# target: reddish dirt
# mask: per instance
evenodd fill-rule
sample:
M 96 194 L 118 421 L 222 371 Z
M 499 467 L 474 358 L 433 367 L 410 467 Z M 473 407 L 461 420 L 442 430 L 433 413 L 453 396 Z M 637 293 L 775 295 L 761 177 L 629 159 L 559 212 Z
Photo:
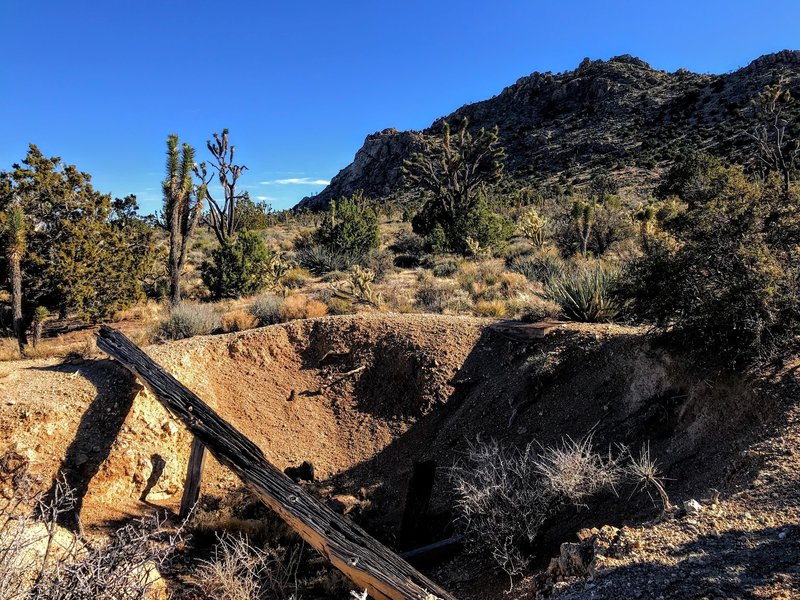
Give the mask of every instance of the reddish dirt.
M 668 480 L 667 488 L 674 502 L 712 497 L 711 487 L 719 491 L 720 503 L 688 521 L 679 516 L 643 527 L 659 513 L 645 494 L 599 497 L 588 510 L 566 509 L 552 521 L 536 557 L 541 568 L 580 527 L 621 526 L 632 541 L 608 561 L 608 586 L 581 578 L 556 582 L 555 591 L 569 597 L 615 597 L 618 576 L 648 597 L 648 577 L 666 581 L 691 565 L 692 541 L 706 545 L 709 573 L 724 574 L 724 558 L 737 538 L 727 532 L 747 527 L 742 536 L 788 533 L 780 540 L 796 539 L 796 481 L 794 400 L 798 397 L 796 371 L 787 369 L 746 378 L 702 371 L 655 345 L 642 330 L 613 325 L 562 325 L 543 340 L 519 338 L 485 320 L 462 317 L 374 314 L 300 321 L 234 334 L 199 338 L 147 348 L 153 357 L 262 448 L 269 459 L 282 469 L 310 459 L 315 465 L 320 495 L 345 494 L 359 506 L 351 515 L 393 547 L 413 461 L 435 459 L 440 467 L 429 519 L 415 543 L 434 541 L 451 533 L 451 498 L 445 472 L 476 436 L 492 437 L 506 444 L 556 443 L 564 436 L 580 437 L 593 430 L 596 445 L 649 443 Z M 110 361 L 99 358 L 71 365 L 39 360 L 0 365 L 0 454 L 12 450 L 27 459 L 46 485 L 60 468 L 83 495 L 82 522 L 87 527 L 101 527 L 155 505 L 177 509 L 190 440 L 183 428 L 146 391 L 136 394 L 130 376 Z M 467 554 L 437 568 L 432 574 L 460 598 L 495 598 L 509 583 Z M 220 497 L 238 486 L 236 478 L 211 460 L 204 479 L 203 494 Z M 775 568 L 788 579 L 720 589 L 731 597 L 747 597 L 752 590 L 800 589 L 792 575 Z M 537 594 L 534 578 L 519 584 L 519 598 Z M 697 586 L 690 595 L 674 595 L 664 583 L 665 597 L 704 597 Z M 742 511 L 759 516 L 746 522 L 734 518 Z M 797 563 L 797 547 L 783 547 Z M 632 565 L 654 564 L 652 572 Z M 756 552 L 759 561 L 772 555 Z

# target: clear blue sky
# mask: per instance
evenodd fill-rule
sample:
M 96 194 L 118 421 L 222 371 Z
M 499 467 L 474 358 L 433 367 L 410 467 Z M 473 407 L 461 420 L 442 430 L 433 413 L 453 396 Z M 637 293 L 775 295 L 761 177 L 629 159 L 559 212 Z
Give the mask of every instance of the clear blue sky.
M 535 71 L 560 71 L 575 68 L 583 57 L 604 58 L 630 52 L 667 71 L 683 67 L 702 72 L 728 72 L 763 54 L 786 48 L 800 49 L 800 4 L 797 0 L 636 2 L 464 0 L 224 2 L 169 0 L 0 0 L 0 52 L 3 58 L 0 68 L 0 170 L 23 158 L 29 141 L 92 174 L 97 189 L 119 196 L 136 193 L 146 213 L 159 208 L 166 135 L 175 132 L 198 149 L 199 158 L 206 158 L 205 139 L 227 126 L 241 162 L 251 167 L 241 181 L 253 196 L 268 199 L 280 209 L 317 190 L 351 160 L 367 134 L 388 127 L 420 129 L 465 103 L 492 97 L 520 77 Z

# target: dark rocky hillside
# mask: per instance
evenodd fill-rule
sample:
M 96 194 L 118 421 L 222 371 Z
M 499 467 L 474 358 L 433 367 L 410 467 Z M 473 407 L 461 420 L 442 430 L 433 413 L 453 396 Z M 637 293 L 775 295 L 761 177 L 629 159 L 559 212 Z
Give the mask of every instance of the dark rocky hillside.
M 638 58 L 626 54 L 606 61 L 585 59 L 576 70 L 559 74 L 537 73 L 524 77 L 489 100 L 467 105 L 436 121 L 423 132 L 402 132 L 390 128 L 368 136 L 352 163 L 339 172 L 320 194 L 302 199 L 297 208 L 321 208 L 331 200 L 360 189 L 373 198 L 398 198 L 402 193 L 401 165 L 406 156 L 420 149 L 425 135 L 435 133 L 443 122 L 468 117 L 473 128 L 499 126 L 501 141 L 508 153 L 506 172 L 511 179 L 533 184 L 558 179 L 563 183 L 580 183 L 599 170 L 612 172 L 624 186 L 648 186 L 678 155 L 692 149 L 702 149 L 731 161 L 749 163 L 753 152 L 747 129 L 753 127 L 752 101 L 766 85 L 782 76 L 795 97 L 800 97 L 800 51 L 786 50 L 761 57 L 742 69 L 723 75 L 698 74 L 682 69 L 672 73 L 657 70 Z M 791 121 L 797 124 L 800 113 L 800 102 L 794 104 Z

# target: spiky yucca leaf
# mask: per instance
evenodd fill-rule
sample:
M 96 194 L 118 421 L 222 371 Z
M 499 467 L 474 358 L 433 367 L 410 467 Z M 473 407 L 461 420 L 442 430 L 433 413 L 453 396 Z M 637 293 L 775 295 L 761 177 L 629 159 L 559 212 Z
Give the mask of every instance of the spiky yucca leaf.
M 599 322 L 612 320 L 618 315 L 619 310 L 610 293 L 610 282 L 616 273 L 600 266 L 590 269 L 581 269 L 573 273 L 566 274 L 553 278 L 548 282 L 547 289 L 549 296 L 560 305 L 564 317 L 571 320 L 583 322 Z

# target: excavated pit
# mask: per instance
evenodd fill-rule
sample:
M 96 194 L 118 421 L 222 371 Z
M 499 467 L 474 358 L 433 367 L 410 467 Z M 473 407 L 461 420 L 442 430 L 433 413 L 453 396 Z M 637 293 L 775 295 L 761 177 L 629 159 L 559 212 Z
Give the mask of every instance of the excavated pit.
M 635 447 L 647 442 L 663 467 L 670 493 L 677 501 L 710 489 L 733 490 L 748 483 L 756 469 L 740 451 L 779 414 L 766 395 L 754 403 L 749 387 L 736 377 L 704 374 L 659 348 L 639 330 L 612 325 L 564 325 L 542 340 L 516 337 L 484 320 L 460 317 L 363 315 L 300 321 L 234 334 L 192 339 L 148 348 L 153 358 L 262 448 L 267 457 L 281 470 L 311 460 L 318 481 L 314 491 L 328 497 L 335 494 L 359 504 L 353 516 L 394 547 L 413 462 L 435 460 L 439 466 L 428 525 L 415 543 L 429 542 L 449 533 L 451 499 L 444 471 L 478 435 L 508 444 L 556 444 L 563 436 L 580 437 L 592 431 L 599 448 L 620 442 Z M 101 526 L 157 506 L 178 509 L 191 438 L 146 390 L 136 393 L 130 375 L 109 360 L 97 359 L 77 365 L 34 360 L 22 364 L 0 381 L 0 426 L 6 454 L 29 464 L 45 484 L 61 471 L 79 491 L 83 526 Z M 589 511 L 575 511 L 555 525 L 549 535 L 553 545 L 578 528 L 652 517 L 654 508 L 645 495 L 631 500 L 602 499 Z M 209 459 L 203 481 L 203 495 L 217 499 L 239 486 L 237 478 Z M 6 473 L 6 485 L 13 485 L 13 473 Z

